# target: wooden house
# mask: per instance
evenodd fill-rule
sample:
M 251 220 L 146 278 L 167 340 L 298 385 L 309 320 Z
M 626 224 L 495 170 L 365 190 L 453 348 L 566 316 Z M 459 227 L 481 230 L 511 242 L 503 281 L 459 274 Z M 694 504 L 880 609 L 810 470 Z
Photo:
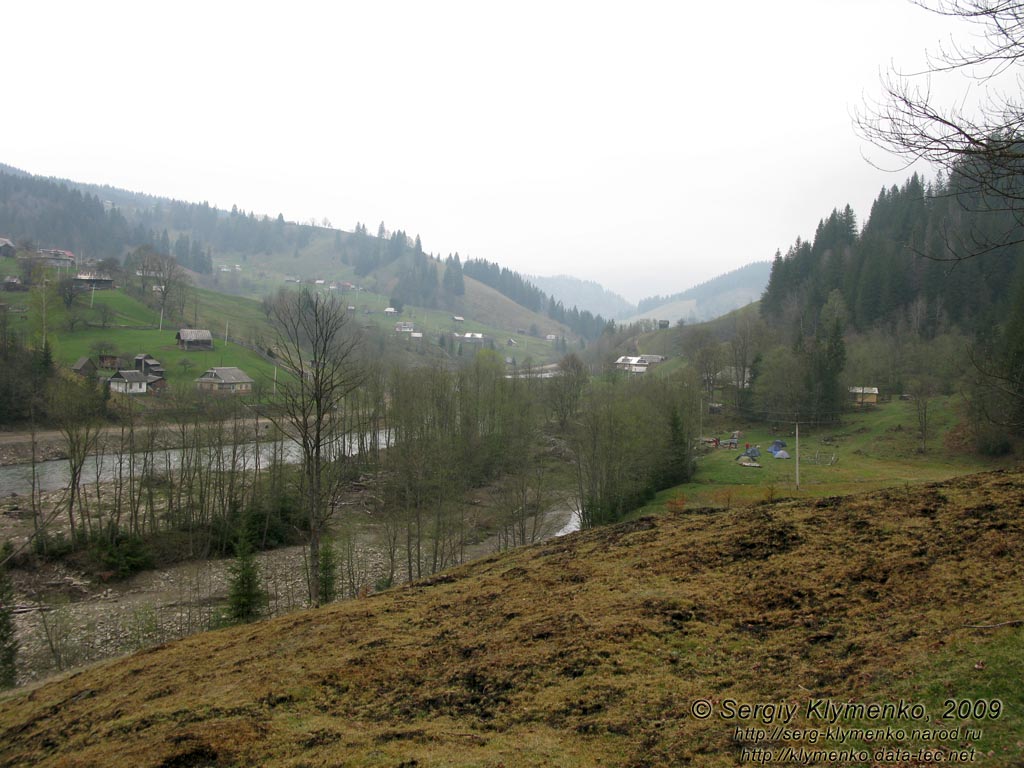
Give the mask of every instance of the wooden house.
M 252 392 L 254 380 L 237 367 L 215 367 L 207 370 L 200 377 L 195 380 L 197 390 L 233 394 L 247 394 Z
M 107 380 L 111 391 L 124 394 L 146 394 L 148 390 L 148 377 L 144 374 L 135 370 L 118 370 Z
M 180 329 L 176 334 L 175 338 L 180 348 L 187 351 L 204 350 L 213 350 L 213 339 L 212 334 L 209 330 L 201 329 Z

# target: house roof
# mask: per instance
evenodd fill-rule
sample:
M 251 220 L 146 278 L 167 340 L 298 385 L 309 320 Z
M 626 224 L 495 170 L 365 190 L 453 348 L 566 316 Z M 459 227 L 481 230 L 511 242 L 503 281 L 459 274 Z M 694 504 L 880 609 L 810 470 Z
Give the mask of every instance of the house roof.
M 13 242 L 9 239 L 5 238 L 0 238 L 0 247 L 8 246 L 14 248 L 15 246 Z
M 227 383 L 254 383 L 254 380 L 237 367 L 214 367 L 204 372 L 202 376 L 195 381 L 208 380 L 212 379 Z
M 83 369 L 87 364 L 91 364 L 91 359 L 86 356 L 81 357 L 71 366 L 73 370 L 77 371 Z
M 133 369 L 131 370 L 120 370 L 114 373 L 110 378 L 113 379 L 118 378 L 130 383 L 148 383 L 148 377 L 139 371 Z
M 211 331 L 203 329 L 180 329 L 177 334 L 177 338 L 183 341 L 211 341 L 213 340 Z
M 880 390 L 876 387 L 850 387 L 848 391 L 852 394 L 865 395 L 869 394 L 878 395 Z

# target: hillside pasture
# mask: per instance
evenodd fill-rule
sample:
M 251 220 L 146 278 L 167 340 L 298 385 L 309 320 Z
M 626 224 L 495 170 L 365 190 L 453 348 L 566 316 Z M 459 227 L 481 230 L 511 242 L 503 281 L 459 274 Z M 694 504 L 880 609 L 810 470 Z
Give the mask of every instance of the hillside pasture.
M 704 416 L 704 436 L 726 439 L 734 429 L 741 428 L 739 450 L 704 448 L 698 451 L 697 470 L 693 482 L 662 492 L 653 504 L 638 511 L 637 515 L 652 512 L 675 499 L 683 499 L 687 507 L 725 507 L 780 498 L 820 498 L 894 486 L 938 481 L 965 474 L 1013 465 L 1013 457 L 997 460 L 977 456 L 966 445 L 962 399 L 958 396 L 935 397 L 930 404 L 930 436 L 922 453 L 914 402 L 896 400 L 859 412 L 849 412 L 839 424 L 824 426 L 800 425 L 800 487 L 796 486 L 796 444 L 794 424 L 779 425 L 774 429 L 762 424 L 739 425 L 718 417 Z M 747 443 L 761 447 L 760 468 L 743 467 L 737 459 Z M 776 439 L 784 440 L 791 459 L 776 459 L 765 450 Z

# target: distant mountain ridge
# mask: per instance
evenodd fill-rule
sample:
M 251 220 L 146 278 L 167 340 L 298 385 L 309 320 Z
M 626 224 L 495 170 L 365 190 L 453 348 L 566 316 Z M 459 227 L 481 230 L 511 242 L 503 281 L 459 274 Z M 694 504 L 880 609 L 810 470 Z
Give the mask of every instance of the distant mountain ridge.
M 726 273 L 679 293 L 668 296 L 653 296 L 639 302 L 636 313 L 626 321 L 633 322 L 645 319 L 667 320 L 674 323 L 680 320 L 688 322 L 700 322 L 714 319 L 760 299 L 768 283 L 772 265 L 770 261 L 758 261 Z
M 619 320 L 636 312 L 636 306 L 620 295 L 591 280 L 585 280 L 569 275 L 562 274 L 553 276 L 527 276 L 528 280 L 554 298 L 567 306 L 575 306 L 609 318 Z

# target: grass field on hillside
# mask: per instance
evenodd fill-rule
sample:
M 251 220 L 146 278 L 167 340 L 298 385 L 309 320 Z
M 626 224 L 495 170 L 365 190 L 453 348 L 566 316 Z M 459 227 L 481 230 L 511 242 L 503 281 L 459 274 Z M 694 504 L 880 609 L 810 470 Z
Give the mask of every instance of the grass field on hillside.
M 184 351 L 178 348 L 175 341 L 175 330 L 130 330 L 89 328 L 71 333 L 61 334 L 53 344 L 55 360 L 64 364 L 70 364 L 83 355 L 97 359 L 92 345 L 101 340 L 111 342 L 119 355 L 130 358 L 141 353 L 147 353 L 158 359 L 164 365 L 169 385 L 173 387 L 177 384 L 190 385 L 209 367 L 237 366 L 258 382 L 266 384 L 273 381 L 275 367 L 248 349 L 233 343 L 225 344 L 222 339 L 215 338 L 213 351 Z
M 195 765 L 346 766 L 535 766 L 657 768 L 685 765 L 720 768 L 750 763 L 749 750 L 868 750 L 868 758 L 765 760 L 772 764 L 920 766 L 954 762 L 1002 768 L 1020 767 L 1024 698 L 1021 641 L 1024 592 L 1019 554 L 1024 543 L 1024 475 L 998 471 L 910 489 L 896 488 L 821 502 L 793 501 L 730 510 L 678 512 L 585 531 L 480 560 L 405 587 L 268 621 L 190 637 L 0 696 L 0 763 L 7 765 L 134 765 L 140 768 Z M 861 705 L 902 702 L 919 707 L 912 718 L 844 713 L 830 720 L 809 706 L 814 702 Z M 794 707 L 791 719 L 736 712 L 739 703 Z M 906 750 L 907 758 L 872 757 L 880 750 Z M 999 717 L 973 707 L 999 701 Z M 864 731 L 892 725 L 894 733 L 864 736 Z M 934 736 L 932 730 L 957 728 L 958 736 Z M 938 753 L 935 759 L 917 759 L 922 748 Z M 784 725 L 797 732 L 769 736 Z
M 712 448 L 699 452 L 694 481 L 660 493 L 654 502 L 635 514 L 649 513 L 667 503 L 673 505 L 723 507 L 784 497 L 818 498 L 898 485 L 937 481 L 964 474 L 1013 465 L 1013 457 L 997 460 L 975 455 L 961 437 L 960 414 L 962 402 L 958 396 L 935 398 L 931 404 L 931 428 L 926 453 L 921 453 L 914 402 L 896 400 L 869 410 L 847 414 L 840 425 L 828 427 L 800 427 L 800 488 L 796 486 L 796 442 L 793 423 L 776 432 L 760 424 L 743 430 L 739 450 Z M 747 443 L 761 447 L 760 469 L 744 467 L 736 460 Z M 704 423 L 704 435 L 726 438 L 737 426 L 720 419 Z M 775 459 L 765 449 L 776 439 L 784 440 L 792 459 Z

